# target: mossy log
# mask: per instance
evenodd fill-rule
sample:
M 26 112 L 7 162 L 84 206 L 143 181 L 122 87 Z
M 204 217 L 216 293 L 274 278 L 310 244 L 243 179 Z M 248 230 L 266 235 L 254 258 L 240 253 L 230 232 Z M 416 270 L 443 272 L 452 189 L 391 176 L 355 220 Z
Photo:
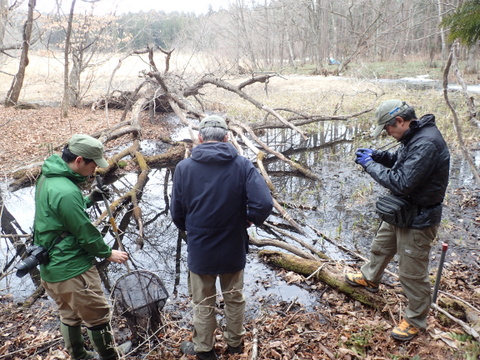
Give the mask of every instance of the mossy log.
M 280 267 L 286 270 L 294 272 L 320 281 L 358 301 L 365 305 L 369 306 L 382 311 L 386 307 L 387 303 L 386 299 L 380 295 L 372 293 L 362 288 L 358 288 L 350 286 L 344 281 L 344 274 L 342 270 L 338 268 L 338 264 L 332 261 L 305 259 L 294 255 L 272 250 L 262 250 L 257 254 L 261 260 L 270 265 L 276 267 Z
M 178 143 L 172 147 L 165 153 L 149 156 L 143 156 L 144 160 L 147 166 L 151 168 L 174 168 L 178 162 L 184 158 L 185 152 L 185 147 L 182 143 Z M 33 186 L 36 182 L 41 173 L 41 164 L 38 164 L 36 167 L 28 170 L 20 170 L 13 173 L 12 176 L 14 179 L 8 186 L 9 191 L 13 192 L 25 187 Z M 110 164 L 109 168 L 103 169 L 98 169 L 96 173 L 103 176 L 107 174 L 111 175 L 119 168 L 118 163 L 124 157 L 130 155 L 130 147 L 124 151 L 112 157 L 112 159 L 108 159 Z M 138 163 L 137 158 L 131 159 L 124 159 L 124 167 L 131 164 L 135 167 Z

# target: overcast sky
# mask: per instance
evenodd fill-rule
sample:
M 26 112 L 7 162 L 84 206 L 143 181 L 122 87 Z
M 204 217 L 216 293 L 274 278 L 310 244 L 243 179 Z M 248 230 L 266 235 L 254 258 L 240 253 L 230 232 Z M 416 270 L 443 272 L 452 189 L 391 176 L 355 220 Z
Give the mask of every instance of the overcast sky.
M 117 10 L 116 13 L 119 14 L 129 12 L 135 12 L 153 10 L 162 10 L 166 12 L 178 11 L 193 12 L 197 14 L 206 13 L 211 5 L 214 11 L 222 8 L 226 9 L 231 0 L 98 0 L 95 5 L 96 13 L 108 13 Z M 56 4 L 56 0 L 38 0 L 36 7 L 40 11 L 49 13 L 54 11 Z M 71 4 L 71 0 L 61 0 L 65 12 L 69 12 Z M 87 6 L 85 2 L 81 0 L 77 0 L 75 7 L 78 11 Z

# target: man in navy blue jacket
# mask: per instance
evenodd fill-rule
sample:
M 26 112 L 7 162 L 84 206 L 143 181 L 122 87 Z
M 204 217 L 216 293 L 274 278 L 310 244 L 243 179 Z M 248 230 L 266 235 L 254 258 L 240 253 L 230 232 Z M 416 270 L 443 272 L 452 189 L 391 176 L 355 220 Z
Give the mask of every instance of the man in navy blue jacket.
M 249 242 L 247 228 L 252 224 L 261 225 L 270 214 L 273 204 L 272 197 L 264 180 L 250 161 L 244 157 L 238 155 L 236 149 L 228 141 L 228 128 L 224 119 L 215 115 L 204 117 L 199 126 L 199 145 L 194 148 L 190 158 L 182 160 L 175 169 L 170 212 L 174 222 L 179 229 L 187 232 L 187 241 L 190 288 L 194 310 L 193 325 L 194 323 L 193 342 L 184 341 L 181 345 L 181 351 L 188 355 L 195 355 L 201 360 L 217 358 L 214 348 L 214 332 L 217 326 L 215 314 L 216 288 L 216 280 L 219 276 L 225 307 L 226 326 L 224 336 L 230 354 L 243 353 L 243 346 L 245 301 L 243 293 L 243 281 Z

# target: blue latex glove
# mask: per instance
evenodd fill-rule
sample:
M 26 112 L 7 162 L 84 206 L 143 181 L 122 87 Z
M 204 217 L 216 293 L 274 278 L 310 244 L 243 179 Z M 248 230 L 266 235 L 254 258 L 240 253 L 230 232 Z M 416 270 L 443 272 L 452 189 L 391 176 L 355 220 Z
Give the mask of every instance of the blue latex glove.
M 356 156 L 355 163 L 359 164 L 364 167 L 371 161 L 373 160 L 372 157 L 373 151 L 372 149 L 362 148 L 360 148 L 355 151 Z

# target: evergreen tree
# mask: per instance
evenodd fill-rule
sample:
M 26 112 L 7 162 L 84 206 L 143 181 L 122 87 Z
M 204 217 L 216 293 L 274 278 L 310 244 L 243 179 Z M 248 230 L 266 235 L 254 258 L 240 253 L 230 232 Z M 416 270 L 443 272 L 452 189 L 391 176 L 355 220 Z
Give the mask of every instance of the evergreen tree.
M 468 0 L 458 7 L 455 12 L 444 17 L 441 26 L 448 27 L 450 28 L 450 32 L 449 37 L 452 41 L 457 38 L 462 42 L 468 46 L 475 44 L 480 38 L 480 0 Z

